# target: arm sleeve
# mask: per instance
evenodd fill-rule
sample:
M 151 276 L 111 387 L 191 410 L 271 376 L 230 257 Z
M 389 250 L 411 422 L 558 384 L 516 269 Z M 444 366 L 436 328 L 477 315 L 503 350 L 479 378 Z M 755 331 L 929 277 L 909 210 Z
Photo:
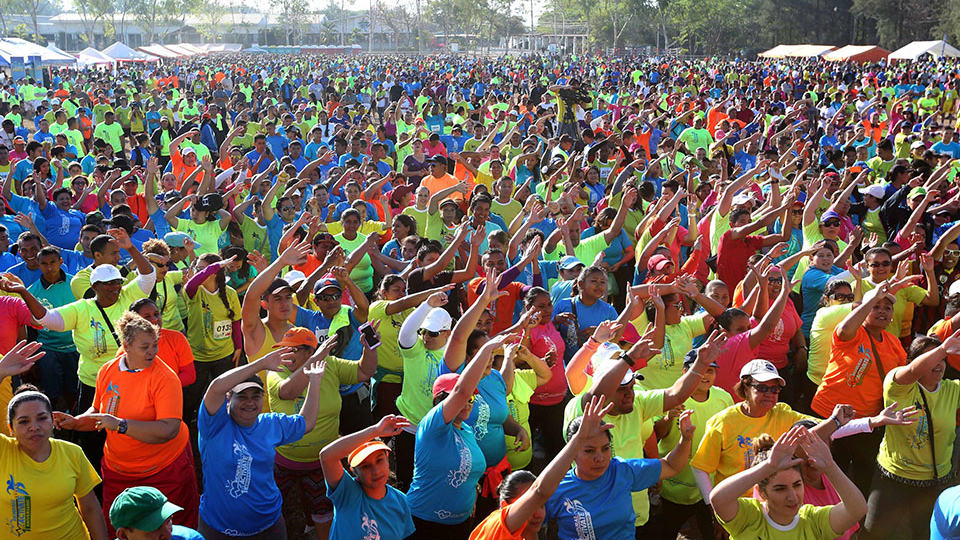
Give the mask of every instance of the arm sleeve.
M 838 429 L 831 435 L 831 439 L 837 439 L 861 433 L 868 433 L 872 432 L 869 422 L 870 418 L 861 418 L 852 420 Z
M 156 270 L 152 268 L 149 274 L 138 274 L 136 279 L 137 283 L 140 288 L 144 293 L 149 294 L 153 289 L 156 283 Z
M 410 348 L 416 343 L 417 337 L 417 333 L 424 319 L 432 308 L 425 301 L 418 306 L 402 324 L 398 337 L 398 342 L 399 346 L 406 349 Z
M 202 270 L 191 277 L 186 283 L 184 288 L 188 296 L 192 299 L 196 294 L 198 289 L 202 282 L 216 273 L 219 268 L 219 265 L 210 264 Z
M 231 334 L 232 340 L 236 350 L 242 350 L 243 346 L 242 329 L 242 320 L 237 320 L 232 322 L 232 330 Z
M 52 331 L 65 331 L 66 327 L 62 315 L 56 310 L 47 310 L 46 315 L 37 321 L 45 328 Z
M 507 269 L 500 277 L 498 283 L 498 289 L 503 290 L 506 286 L 514 281 L 519 275 L 521 271 L 520 265 L 516 265 Z M 481 281 L 477 288 L 476 294 L 479 296 L 485 290 L 485 281 Z
M 703 498 L 705 504 L 709 505 L 709 498 L 713 488 L 712 482 L 708 473 L 700 469 L 693 467 L 691 467 L 696 484 Z

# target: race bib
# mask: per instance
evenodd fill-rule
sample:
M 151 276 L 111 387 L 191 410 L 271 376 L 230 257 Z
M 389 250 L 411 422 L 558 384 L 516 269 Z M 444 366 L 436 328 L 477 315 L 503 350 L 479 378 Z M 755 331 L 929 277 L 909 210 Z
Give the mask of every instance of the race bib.
M 232 320 L 219 320 L 214 322 L 213 331 L 213 338 L 217 340 L 232 338 Z

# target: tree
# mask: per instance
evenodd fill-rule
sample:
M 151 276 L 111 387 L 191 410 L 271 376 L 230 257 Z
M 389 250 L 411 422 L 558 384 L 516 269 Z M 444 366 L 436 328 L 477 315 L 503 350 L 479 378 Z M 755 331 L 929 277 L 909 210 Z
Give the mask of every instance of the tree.
M 224 33 L 225 28 L 223 23 L 227 10 L 222 0 L 202 0 L 198 6 L 197 15 L 201 23 L 197 27 L 197 31 L 208 40 L 215 42 L 220 40 Z
M 84 36 L 80 37 L 90 46 L 96 48 L 100 48 L 97 37 L 99 28 L 106 39 L 112 36 L 113 28 L 107 21 L 107 19 L 113 11 L 112 1 L 108 0 L 74 0 L 74 4 L 80 17 L 81 23 L 84 29 Z
M 886 48 L 894 49 L 911 41 L 935 38 L 933 30 L 941 25 L 941 16 L 946 12 L 949 17 L 950 9 L 944 10 L 945 5 L 952 2 L 944 2 L 940 0 L 853 0 L 853 12 L 875 21 L 880 44 Z
M 304 25 L 308 18 L 309 8 L 306 0 L 271 0 L 272 7 L 277 10 L 279 20 L 284 26 L 284 39 L 286 45 L 292 45 L 291 40 L 296 44 L 302 43 L 304 31 Z
M 133 10 L 133 19 L 145 34 L 145 43 L 151 43 L 162 42 L 170 34 L 180 30 L 183 26 L 188 13 L 195 13 L 200 0 L 139 0 Z M 87 1 L 103 1 L 101 0 L 83 0 Z

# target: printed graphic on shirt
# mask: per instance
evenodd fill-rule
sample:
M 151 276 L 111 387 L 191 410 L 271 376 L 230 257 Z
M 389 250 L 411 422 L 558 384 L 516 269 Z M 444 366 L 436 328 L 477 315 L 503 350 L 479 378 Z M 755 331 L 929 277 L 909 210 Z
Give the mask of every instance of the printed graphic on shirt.
M 228 482 L 226 487 L 233 498 L 238 498 L 248 492 L 251 479 L 251 465 L 253 460 L 252 456 L 245 445 L 235 440 L 233 443 L 233 454 L 237 461 L 235 476 L 234 480 Z
M 744 465 L 745 469 L 749 469 L 752 465 L 754 455 L 753 440 L 740 434 L 737 438 L 739 448 L 744 449 Z
M 855 388 L 862 385 L 864 376 L 871 365 L 873 361 L 871 352 L 862 343 L 858 348 L 858 352 L 859 358 L 853 371 L 847 375 L 846 384 L 850 387 Z
M 90 326 L 93 330 L 94 336 L 92 354 L 94 356 L 100 356 L 107 353 L 106 334 L 104 328 L 100 321 L 97 321 L 95 318 L 91 317 L 90 322 Z
M 426 370 L 425 375 L 418 383 L 419 388 L 423 395 L 432 395 L 433 382 L 436 380 L 439 375 L 439 366 L 440 358 L 437 358 L 430 350 L 426 351 L 426 355 L 428 362 L 428 369 Z
M 7 521 L 12 535 L 18 537 L 23 535 L 31 530 L 31 502 L 29 494 L 26 490 L 24 484 L 16 481 L 11 474 L 6 485 L 6 493 L 12 496 L 10 507 L 11 512 L 10 517 Z
M 914 404 L 915 409 L 921 413 L 915 424 L 914 433 L 907 435 L 909 447 L 916 449 L 921 449 L 925 447 L 928 442 L 929 432 L 929 420 L 925 413 L 923 405 L 918 399 Z
M 482 396 L 477 395 L 475 405 L 478 409 L 478 414 L 476 424 L 474 427 L 474 432 L 478 442 L 485 438 L 489 431 L 488 425 L 490 417 L 490 409 L 489 404 L 486 403 Z
M 565 511 L 574 516 L 574 524 L 578 540 L 596 540 L 595 532 L 593 527 L 591 514 L 582 504 L 579 500 L 564 498 L 563 503 Z
M 110 381 L 107 387 L 106 393 L 107 401 L 103 413 L 111 415 L 116 415 L 118 411 L 120 395 L 118 385 Z
M 466 482 L 471 471 L 472 455 L 470 450 L 460 437 L 455 437 L 455 442 L 460 458 L 458 469 L 449 471 L 448 476 L 448 482 L 451 487 L 458 488 Z
M 663 347 L 661 347 L 661 355 L 662 361 L 659 368 L 664 371 L 670 371 L 675 365 L 675 359 L 673 355 L 673 350 L 670 343 L 670 338 L 665 333 Z
M 376 520 L 369 517 L 364 512 L 361 519 L 361 530 L 364 534 L 362 540 L 380 540 L 380 535 L 378 525 Z

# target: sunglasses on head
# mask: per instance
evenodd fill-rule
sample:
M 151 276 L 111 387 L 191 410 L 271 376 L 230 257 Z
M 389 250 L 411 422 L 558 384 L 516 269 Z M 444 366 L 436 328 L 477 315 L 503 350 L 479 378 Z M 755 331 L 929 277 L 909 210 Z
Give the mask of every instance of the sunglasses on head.
M 749 385 L 754 388 L 758 393 L 765 394 L 767 393 L 778 394 L 782 391 L 783 387 L 779 385 L 777 385 L 751 384 L 753 385 Z

